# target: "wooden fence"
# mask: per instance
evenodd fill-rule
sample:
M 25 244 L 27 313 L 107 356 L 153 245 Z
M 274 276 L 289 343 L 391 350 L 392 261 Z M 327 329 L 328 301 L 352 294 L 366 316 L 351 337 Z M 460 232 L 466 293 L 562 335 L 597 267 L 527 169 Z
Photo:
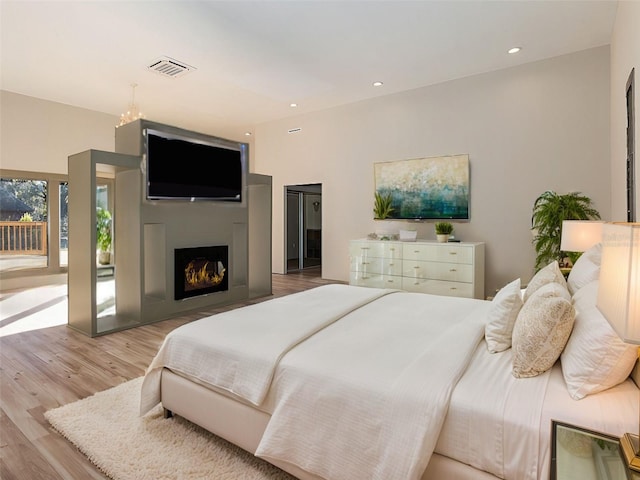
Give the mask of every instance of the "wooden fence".
M 5 254 L 10 254 L 47 255 L 47 222 L 30 222 L 8 221 L 0 221 L 0 253 Z

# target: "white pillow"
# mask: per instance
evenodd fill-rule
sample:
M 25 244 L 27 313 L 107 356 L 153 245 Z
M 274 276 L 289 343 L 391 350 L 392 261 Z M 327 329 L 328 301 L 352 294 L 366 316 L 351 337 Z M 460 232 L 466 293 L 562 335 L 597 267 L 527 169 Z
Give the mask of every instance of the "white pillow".
M 571 294 L 575 294 L 579 289 L 595 280 L 598 280 L 600 268 L 602 247 L 601 243 L 598 243 L 582 254 L 578 259 L 570 271 L 567 281 L 568 288 Z
M 562 369 L 567 388 L 571 397 L 576 400 L 581 399 L 588 395 L 608 389 L 624 381 L 629 375 L 637 359 L 637 347 L 623 342 L 618 336 L 596 306 L 598 287 L 598 281 L 594 281 L 581 288 L 574 296 L 574 306 L 576 310 L 576 318 L 573 332 L 561 356 Z
M 559 283 L 566 288 L 566 281 L 559 267 L 558 261 L 555 261 L 538 271 L 530 281 L 525 290 L 523 299 L 526 304 L 527 299 L 537 290 L 544 285 L 553 282 Z
M 513 328 L 518 314 L 523 305 L 521 289 L 520 288 L 521 280 L 518 278 L 503 287 L 495 296 L 488 314 L 488 322 L 485 327 L 485 337 L 488 349 L 492 354 L 506 350 L 511 347 Z
M 541 287 L 527 299 L 519 313 L 514 327 L 512 340 L 513 358 L 512 374 L 518 378 L 530 377 L 539 375 L 550 369 L 560 356 L 571 333 L 575 317 L 574 308 L 563 292 L 563 287 L 552 282 L 551 284 Z

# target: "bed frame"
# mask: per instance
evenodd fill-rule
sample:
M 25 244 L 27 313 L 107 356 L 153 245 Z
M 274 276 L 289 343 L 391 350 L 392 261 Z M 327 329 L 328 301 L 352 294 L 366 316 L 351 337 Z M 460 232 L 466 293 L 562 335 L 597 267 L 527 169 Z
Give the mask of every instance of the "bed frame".
M 161 379 L 161 399 L 166 417 L 176 414 L 253 454 L 256 450 L 271 415 L 262 411 L 249 404 L 241 402 L 191 381 L 164 368 Z M 451 480 L 496 480 L 497 477 L 450 458 L 434 453 L 421 480 L 440 480 L 444 478 Z M 302 480 L 323 480 L 322 478 L 302 470 L 295 465 L 284 462 L 271 462 L 277 467 Z

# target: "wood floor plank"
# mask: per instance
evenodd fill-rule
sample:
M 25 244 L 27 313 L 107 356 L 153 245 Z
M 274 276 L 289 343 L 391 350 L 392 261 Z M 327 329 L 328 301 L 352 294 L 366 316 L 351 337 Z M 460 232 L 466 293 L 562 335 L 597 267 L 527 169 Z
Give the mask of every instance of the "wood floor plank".
M 273 295 L 234 304 L 187 313 L 175 318 L 95 338 L 90 338 L 63 325 L 39 329 L 0 337 L 0 476 L 3 480 L 24 479 L 35 480 L 106 479 L 103 475 L 72 445 L 51 428 L 43 415 L 47 410 L 75 401 L 142 375 L 157 352 L 167 334 L 179 326 L 202 317 L 334 282 L 321 279 L 318 271 L 273 276 Z

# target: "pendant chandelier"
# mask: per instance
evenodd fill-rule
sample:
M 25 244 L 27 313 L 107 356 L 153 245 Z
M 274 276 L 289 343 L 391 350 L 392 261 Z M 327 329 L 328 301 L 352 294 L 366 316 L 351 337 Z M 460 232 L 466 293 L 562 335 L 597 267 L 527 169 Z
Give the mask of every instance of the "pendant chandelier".
M 136 120 L 144 118 L 144 115 L 139 111 L 138 107 L 135 103 L 135 89 L 138 85 L 135 83 L 131 84 L 132 90 L 132 94 L 131 101 L 129 105 L 126 113 L 122 113 L 120 117 L 120 121 L 118 127 L 125 125 Z

